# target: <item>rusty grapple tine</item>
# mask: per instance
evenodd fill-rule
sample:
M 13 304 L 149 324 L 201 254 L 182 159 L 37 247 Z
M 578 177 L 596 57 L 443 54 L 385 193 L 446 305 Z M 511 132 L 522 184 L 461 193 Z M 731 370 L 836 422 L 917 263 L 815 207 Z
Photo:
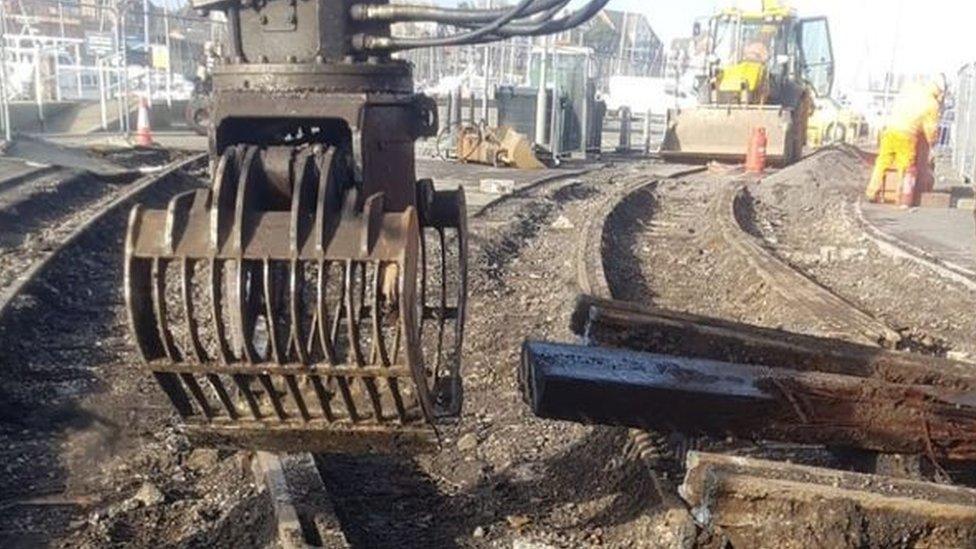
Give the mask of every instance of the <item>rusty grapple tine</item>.
M 436 234 L 439 253 L 438 285 L 428 283 L 434 273 L 428 270 L 428 258 L 431 246 L 423 246 L 422 295 L 436 286 L 438 294 L 434 302 L 429 304 L 423 295 L 423 323 L 436 329 L 435 340 L 429 344 L 434 348 L 426 349 L 428 366 L 434 367 L 440 406 L 438 412 L 447 418 L 459 415 L 463 397 L 460 364 L 463 348 L 463 331 L 466 312 L 467 290 L 467 257 L 468 237 L 466 203 L 463 189 L 451 190 L 435 190 L 431 180 L 425 179 L 418 182 L 418 202 L 424 233 L 428 228 Z M 457 257 L 455 265 L 451 265 L 447 250 L 450 245 L 455 246 Z M 452 345 L 448 349 L 444 349 L 444 341 L 449 332 L 453 337 Z M 449 282 L 454 281 L 453 296 Z
M 169 210 L 133 209 L 126 245 L 126 293 L 132 331 L 145 363 L 181 417 L 191 441 L 205 445 L 252 449 L 322 451 L 398 451 L 428 448 L 437 443 L 436 422 L 460 407 L 459 352 L 466 291 L 464 259 L 443 273 L 436 307 L 427 307 L 419 297 L 422 228 L 419 209 L 408 205 L 401 211 L 385 211 L 382 192 L 359 200 L 352 179 L 348 150 L 317 146 L 297 155 L 258 146 L 228 147 L 215 171 L 212 192 L 174 201 Z M 449 241 L 463 259 L 466 240 L 462 194 L 431 192 L 426 227 L 458 234 Z M 420 333 L 424 322 L 436 329 L 438 343 L 425 351 Z M 175 277 L 173 292 L 168 291 L 165 266 L 172 264 Z M 444 374 L 441 382 L 429 369 L 428 362 Z M 447 265 L 446 247 L 440 246 L 441 265 Z M 442 348 L 453 328 L 453 348 Z

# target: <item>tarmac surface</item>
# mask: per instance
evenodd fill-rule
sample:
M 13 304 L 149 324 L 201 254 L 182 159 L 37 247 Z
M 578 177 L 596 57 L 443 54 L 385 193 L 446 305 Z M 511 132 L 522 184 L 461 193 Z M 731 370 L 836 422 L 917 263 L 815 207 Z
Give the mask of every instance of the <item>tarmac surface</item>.
M 865 218 L 880 230 L 893 237 L 923 250 L 944 261 L 964 268 L 970 271 L 976 272 L 976 225 L 972 211 L 958 209 L 938 208 L 929 208 L 899 209 L 891 206 L 875 204 L 863 204 L 862 208 Z

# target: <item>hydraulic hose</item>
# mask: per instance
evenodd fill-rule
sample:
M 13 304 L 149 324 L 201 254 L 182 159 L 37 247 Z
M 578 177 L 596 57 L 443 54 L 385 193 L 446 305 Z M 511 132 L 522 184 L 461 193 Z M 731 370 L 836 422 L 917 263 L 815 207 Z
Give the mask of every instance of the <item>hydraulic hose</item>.
M 360 50 L 369 50 L 396 51 L 416 48 L 479 44 L 517 36 L 531 36 L 557 33 L 573 28 L 590 19 L 608 4 L 610 0 L 592 0 L 583 7 L 565 16 L 555 19 L 549 19 L 557 11 L 567 4 L 569 0 L 560 0 L 552 4 L 546 3 L 545 12 L 534 14 L 539 18 L 538 22 L 524 23 L 512 22 L 523 17 L 536 0 L 524 0 L 487 25 L 476 27 L 473 31 L 435 38 L 391 37 L 369 35 L 357 35 L 353 40 L 353 46 Z M 462 24 L 458 26 L 473 26 L 470 24 Z

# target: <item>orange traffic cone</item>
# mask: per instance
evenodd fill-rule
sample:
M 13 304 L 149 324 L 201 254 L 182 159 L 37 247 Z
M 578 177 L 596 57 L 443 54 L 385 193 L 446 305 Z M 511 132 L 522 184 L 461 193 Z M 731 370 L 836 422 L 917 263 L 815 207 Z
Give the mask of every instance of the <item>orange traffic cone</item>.
M 767 135 L 764 127 L 755 127 L 752 131 L 748 145 L 745 166 L 745 171 L 749 173 L 763 173 L 766 163 Z
M 149 108 L 147 98 L 142 97 L 140 103 L 137 120 L 136 144 L 142 146 L 151 146 L 154 144 L 150 125 Z

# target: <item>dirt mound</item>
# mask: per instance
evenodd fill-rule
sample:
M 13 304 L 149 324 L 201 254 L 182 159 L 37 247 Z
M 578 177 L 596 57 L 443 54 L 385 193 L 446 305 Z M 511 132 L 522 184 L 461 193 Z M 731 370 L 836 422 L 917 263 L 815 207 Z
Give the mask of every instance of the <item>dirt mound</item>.
M 784 169 L 766 178 L 756 187 L 755 194 L 759 200 L 768 200 L 777 204 L 779 208 L 792 212 L 802 212 L 821 211 L 826 203 L 825 195 L 838 195 L 853 199 L 857 197 L 867 182 L 867 165 L 855 150 L 848 147 L 831 147 L 823 149 Z

